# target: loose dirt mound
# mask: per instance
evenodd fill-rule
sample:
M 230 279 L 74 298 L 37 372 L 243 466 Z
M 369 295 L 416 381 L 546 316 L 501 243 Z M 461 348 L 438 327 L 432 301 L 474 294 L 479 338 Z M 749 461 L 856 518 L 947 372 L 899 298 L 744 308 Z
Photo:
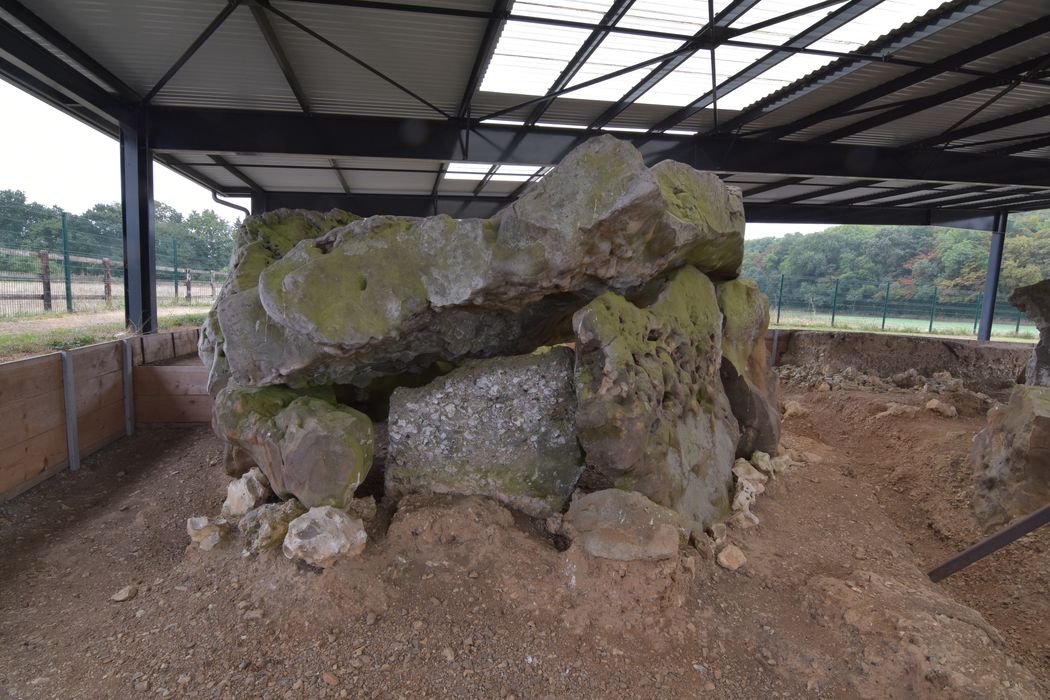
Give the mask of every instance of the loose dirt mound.
M 186 548 L 185 517 L 219 510 L 226 480 L 218 463 L 220 446 L 206 428 L 147 430 L 94 456 L 77 475 L 58 477 L 0 508 L 0 542 L 6 557 L 0 573 L 0 691 L 15 698 L 76 697 L 584 697 L 1042 697 L 1050 687 L 1045 630 L 1050 618 L 1045 578 L 1049 537 L 1039 534 L 937 587 L 926 582 L 921 569 L 979 537 L 969 512 L 966 449 L 981 420 L 927 414 L 873 420 L 887 401 L 915 402 L 915 392 L 787 390 L 786 400 L 797 401 L 806 414 L 787 419 L 785 443 L 808 462 L 774 481 L 755 507 L 761 526 L 728 535 L 748 556 L 745 566 L 732 574 L 688 548 L 670 561 L 624 563 L 598 560 L 548 537 L 535 523 L 485 499 L 414 497 L 379 509 L 365 554 L 321 572 L 296 567 L 277 552 L 245 559 L 231 543 L 209 553 Z M 131 584 L 136 597 L 118 604 L 109 597 Z

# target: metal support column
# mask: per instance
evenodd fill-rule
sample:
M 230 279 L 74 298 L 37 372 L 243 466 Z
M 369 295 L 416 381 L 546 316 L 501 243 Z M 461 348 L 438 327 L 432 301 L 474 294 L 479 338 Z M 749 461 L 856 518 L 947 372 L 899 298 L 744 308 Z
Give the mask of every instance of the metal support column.
M 141 333 L 152 333 L 158 330 L 156 286 L 154 208 L 152 169 L 152 152 L 147 141 L 148 131 L 143 117 L 136 129 L 123 124 L 120 133 L 121 170 L 121 184 L 123 219 L 125 320 L 128 326 Z
M 978 339 L 984 341 L 990 340 L 995 309 L 996 298 L 1000 274 L 1008 214 L 1004 211 L 996 213 L 991 237 L 984 293 L 978 332 Z

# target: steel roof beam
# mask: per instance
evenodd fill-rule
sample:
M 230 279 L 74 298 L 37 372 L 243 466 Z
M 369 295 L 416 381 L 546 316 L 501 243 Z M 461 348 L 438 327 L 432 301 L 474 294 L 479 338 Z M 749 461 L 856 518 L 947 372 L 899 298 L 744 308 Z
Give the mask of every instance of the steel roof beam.
M 250 9 L 254 19 L 283 75 L 285 80 L 296 99 L 303 113 L 309 114 L 311 109 L 301 84 L 267 15 L 266 5 L 258 0 L 251 0 Z
M 699 51 L 706 46 L 710 46 L 712 41 L 717 42 L 716 31 L 726 27 L 757 4 L 761 0 L 734 0 L 726 8 L 701 29 L 687 42 L 689 49 L 663 61 L 653 69 L 615 103 L 611 105 L 596 119 L 590 124 L 590 128 L 597 129 L 606 125 L 633 103 Z
M 636 0 L 615 0 L 611 5 L 601 20 L 599 27 L 594 28 L 549 88 L 546 99 L 536 104 L 524 121 L 526 126 L 532 126 L 539 120 L 560 92 L 566 88 L 571 80 L 586 63 L 617 22 L 622 19 L 633 5 Z
M 872 180 L 868 181 L 858 180 L 834 186 L 827 187 L 815 192 L 803 193 L 789 197 L 777 199 L 774 203 L 780 205 L 791 204 L 819 198 L 843 192 L 847 192 L 858 188 L 862 188 L 876 185 L 884 180 Z
M 453 121 L 270 112 L 153 107 L 150 111 L 153 149 L 175 151 L 308 154 L 335 157 L 411 158 L 442 161 L 467 160 L 542 165 L 555 164 L 565 152 L 594 134 L 587 131 L 536 127 L 528 128 L 484 124 L 473 126 Z M 740 139 L 727 136 L 688 137 L 663 134 L 622 134 L 624 139 L 635 144 L 650 163 L 671 157 L 704 170 L 872 179 L 909 179 L 919 181 L 1050 187 L 1050 166 L 1047 159 L 995 156 L 982 154 L 920 151 L 879 147 Z
M 997 155 L 1010 155 L 1024 152 L 1043 147 L 1050 146 L 1050 136 L 1042 136 L 1042 137 L 1005 147 L 997 149 L 993 152 Z
M 798 52 L 803 52 L 806 47 L 846 24 L 880 3 L 883 0 L 852 0 L 839 9 L 818 21 L 785 43 L 783 48 L 774 50 L 705 93 L 691 103 L 679 109 L 652 127 L 652 131 L 661 131 L 672 128 L 683 121 L 691 117 L 714 102 L 716 95 L 725 95 L 749 82 Z
M 489 19 L 475 58 L 457 113 L 458 118 L 468 118 L 471 113 L 471 103 L 480 84 L 483 72 L 493 53 L 498 39 L 506 22 L 504 15 L 508 14 L 509 7 L 511 0 L 494 0 L 492 15 Z
M 65 94 L 75 96 L 75 101 L 98 115 L 103 115 L 110 120 L 130 125 L 137 124 L 138 114 L 134 106 L 124 102 L 112 95 L 94 81 L 43 47 L 28 38 L 6 21 L 0 19 L 0 55 L 7 54 L 13 59 L 16 65 L 20 64 L 29 69 L 28 74 L 33 80 L 58 89 Z
M 209 154 L 209 158 L 216 164 L 220 166 L 240 180 L 253 191 L 263 192 L 266 191 L 238 168 L 229 162 L 222 156 L 214 154 Z
M 953 67 L 965 65 L 1015 45 L 1040 36 L 1050 31 L 1050 15 L 1048 15 L 941 59 L 927 66 L 881 84 L 768 132 L 769 137 L 779 138 L 844 115 L 849 111 L 927 80 Z M 1041 57 L 977 79 L 916 101 L 912 104 L 896 108 L 835 130 L 816 139 L 822 141 L 833 141 L 923 110 L 944 101 L 1008 82 L 1039 63 Z
M 927 38 L 948 27 L 969 18 L 1007 0 L 957 0 L 955 2 L 916 19 L 897 30 L 860 48 L 857 53 L 891 56 L 894 52 Z M 844 77 L 865 66 L 869 62 L 859 58 L 845 58 L 821 69 L 813 76 L 790 85 L 760 100 L 720 126 L 718 132 L 729 132 L 737 130 L 749 123 L 796 100 L 825 85 Z
M 135 90 L 78 46 L 16 0 L 0 0 L 0 8 L 80 65 L 84 69 L 106 84 L 124 100 L 137 103 L 140 97 Z
M 201 32 L 153 87 L 141 100 L 146 103 L 150 102 L 190 59 L 208 39 L 212 36 L 239 5 L 240 0 L 229 0 L 223 8 Z
M 1046 104 L 1037 107 L 965 127 L 949 131 L 908 144 L 909 147 L 916 148 L 928 147 L 940 144 L 947 144 L 960 140 L 992 132 L 1045 117 L 1050 116 L 1050 104 Z

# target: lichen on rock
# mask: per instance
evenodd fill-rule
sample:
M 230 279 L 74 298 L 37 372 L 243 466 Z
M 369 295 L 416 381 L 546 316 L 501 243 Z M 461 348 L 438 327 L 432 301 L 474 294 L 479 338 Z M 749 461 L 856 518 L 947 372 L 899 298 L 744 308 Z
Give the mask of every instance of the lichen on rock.
M 577 433 L 589 468 L 606 477 L 612 486 L 640 492 L 658 504 L 672 508 L 699 526 L 723 517 L 729 506 L 730 471 L 740 432 L 719 377 L 722 319 L 711 280 L 688 265 L 671 274 L 650 306 L 641 309 L 617 294 L 605 293 L 575 314 L 576 350 Z

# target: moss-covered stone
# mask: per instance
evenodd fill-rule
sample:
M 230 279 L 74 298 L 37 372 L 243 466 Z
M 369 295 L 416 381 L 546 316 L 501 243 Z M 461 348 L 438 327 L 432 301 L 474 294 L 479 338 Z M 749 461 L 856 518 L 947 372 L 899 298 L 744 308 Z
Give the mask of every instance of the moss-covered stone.
M 688 167 L 667 162 L 648 169 L 636 148 L 604 135 L 580 146 L 528 193 L 491 220 L 378 216 L 323 230 L 345 220 L 300 212 L 279 212 L 248 220 L 240 234 L 228 291 L 235 297 L 255 292 L 256 298 L 220 300 L 219 318 L 231 375 L 238 384 L 365 384 L 376 377 L 423 369 L 439 361 L 522 353 L 540 344 L 568 339 L 571 313 L 603 291 L 627 292 L 688 261 L 720 278 L 736 275 L 742 253 L 743 218 L 739 192 Z
M 686 266 L 671 274 L 648 307 L 643 309 L 613 293 L 603 294 L 575 314 L 576 352 L 577 432 L 588 467 L 604 475 L 613 485 L 638 491 L 656 503 L 674 509 L 695 524 L 706 524 L 725 514 L 738 429 L 718 375 L 721 358 L 721 318 L 711 280 L 694 268 Z
M 341 505 L 359 486 L 371 467 L 374 448 L 374 429 L 368 417 L 352 408 L 336 403 L 331 386 L 299 391 L 283 386 L 252 388 L 229 385 L 218 393 L 215 402 L 215 426 L 220 436 L 249 453 L 266 476 L 274 493 L 283 498 L 293 495 L 306 506 Z
M 421 388 L 399 388 L 393 393 L 388 424 L 389 450 L 386 472 L 387 494 L 396 495 L 418 491 L 490 496 L 532 515 L 545 516 L 560 510 L 571 493 L 583 467 L 573 425 L 575 399 L 572 383 L 572 352 L 566 348 L 554 348 L 532 355 L 473 361 Z
M 741 433 L 736 456 L 746 458 L 756 451 L 775 454 L 778 448 L 780 432 L 780 414 L 777 402 L 777 378 L 771 367 L 765 341 L 769 320 L 768 300 L 753 280 L 741 278 L 717 284 L 718 303 L 725 319 L 723 330 L 723 358 L 721 376 L 729 400 L 740 427 Z

